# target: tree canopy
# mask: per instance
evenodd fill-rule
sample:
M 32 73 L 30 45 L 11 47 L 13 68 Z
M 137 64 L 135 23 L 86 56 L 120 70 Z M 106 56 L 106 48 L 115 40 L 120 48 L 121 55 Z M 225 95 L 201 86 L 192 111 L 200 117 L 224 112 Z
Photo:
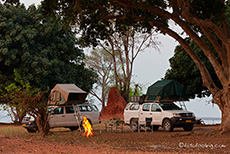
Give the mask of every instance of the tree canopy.
M 128 26 L 133 26 L 137 30 L 143 32 L 147 32 L 153 29 L 161 32 L 167 34 L 177 40 L 198 67 L 201 75 L 203 85 L 207 88 L 214 98 L 213 102 L 217 104 L 222 112 L 222 123 L 219 128 L 222 132 L 230 132 L 230 100 L 228 99 L 230 95 L 230 33 L 228 15 L 229 17 L 229 2 L 224 0 L 202 0 L 198 1 L 190 0 L 112 0 L 86 0 L 70 1 L 66 0 L 58 1 L 54 1 L 44 0 L 42 4 L 43 6 L 43 11 L 53 16 L 58 14 L 62 16 L 62 20 L 79 25 L 80 30 L 82 30 L 82 38 L 84 38 L 86 44 L 98 45 L 98 39 L 103 39 L 107 37 L 115 31 L 123 30 Z M 193 40 L 198 45 L 210 62 L 223 88 L 219 88 L 213 80 L 207 68 L 200 58 L 192 48 L 186 38 L 188 37 Z M 213 51 L 209 44 L 203 40 L 204 37 L 208 39 L 215 51 Z M 170 25 L 171 23 L 177 26 L 179 30 Z M 182 31 L 184 35 L 180 35 Z
M 86 91 L 90 91 L 97 75 L 92 70 L 85 68 L 83 61 L 85 57 L 83 51 L 77 47 L 77 40 L 75 34 L 70 27 L 64 27 L 60 24 L 54 24 L 56 20 L 49 18 L 43 18 L 41 12 L 41 7 L 37 8 L 33 5 L 28 7 L 28 9 L 23 5 L 16 5 L 0 4 L 0 78 L 1 82 L 0 87 L 1 89 L 13 82 L 13 70 L 15 69 L 20 73 L 24 80 L 28 81 L 33 86 L 43 90 L 47 89 L 47 85 L 51 89 L 58 83 L 74 83 Z M 54 18 L 60 18 L 58 15 Z

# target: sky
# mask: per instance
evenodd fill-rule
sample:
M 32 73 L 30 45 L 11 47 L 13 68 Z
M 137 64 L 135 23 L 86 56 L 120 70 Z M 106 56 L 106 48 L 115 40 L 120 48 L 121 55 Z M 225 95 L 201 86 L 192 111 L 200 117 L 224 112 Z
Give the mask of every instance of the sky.
M 155 49 L 150 48 L 143 52 L 139 54 L 134 64 L 134 69 L 133 71 L 134 77 L 133 81 L 139 83 L 144 86 L 143 91 L 143 93 L 146 93 L 148 86 L 152 85 L 154 83 L 164 77 L 166 70 L 170 68 L 169 62 L 169 58 L 173 57 L 173 52 L 175 48 L 178 44 L 175 40 L 168 36 L 167 35 L 165 36 L 161 34 L 162 35 L 156 36 L 159 38 L 156 40 L 161 42 L 161 45 L 159 47 L 159 51 Z M 221 117 L 221 113 L 217 105 L 214 105 L 211 103 L 212 97 L 208 97 L 210 98 L 203 98 L 201 99 L 197 98 L 188 102 L 185 102 L 186 105 L 188 110 L 193 112 L 195 113 L 197 117 Z M 21 0 L 21 3 L 24 3 L 26 7 L 32 4 L 39 5 L 41 0 Z

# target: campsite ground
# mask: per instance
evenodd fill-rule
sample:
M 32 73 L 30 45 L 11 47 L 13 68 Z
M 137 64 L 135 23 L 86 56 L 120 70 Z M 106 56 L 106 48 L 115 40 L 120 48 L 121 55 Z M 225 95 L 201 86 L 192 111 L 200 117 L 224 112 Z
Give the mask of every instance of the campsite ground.
M 164 132 L 161 128 L 157 131 L 145 133 L 143 130 L 141 133 L 131 131 L 128 126 L 125 125 L 124 132 L 105 131 L 103 122 L 102 124 L 94 125 L 94 136 L 88 138 L 84 136 L 84 133 L 79 131 L 79 130 L 71 132 L 66 128 L 59 128 L 51 129 L 50 134 L 46 137 L 41 137 L 38 133 L 30 134 L 23 128 L 20 126 L 0 124 L 0 153 L 83 153 L 107 153 L 134 153 L 138 154 L 143 153 L 211 153 L 229 153 L 230 149 L 230 134 L 222 135 L 215 134 L 210 132 L 218 126 L 196 126 L 192 132 L 185 132 L 180 128 L 175 129 L 173 132 Z

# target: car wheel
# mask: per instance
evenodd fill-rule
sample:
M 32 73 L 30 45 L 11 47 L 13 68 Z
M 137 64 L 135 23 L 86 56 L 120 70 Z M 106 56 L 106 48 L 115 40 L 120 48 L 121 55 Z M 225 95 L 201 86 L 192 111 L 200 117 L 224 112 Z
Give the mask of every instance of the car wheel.
M 137 132 L 138 130 L 138 121 L 136 120 L 131 120 L 131 124 L 130 125 L 131 129 L 133 132 Z
M 193 125 L 185 125 L 187 126 L 183 126 L 184 131 L 192 131 L 193 129 Z
M 174 128 L 171 122 L 171 120 L 167 119 L 165 119 L 163 123 L 163 127 L 166 132 L 170 132 L 173 131 Z
M 77 127 L 69 127 L 70 130 L 73 131 L 77 130 L 79 127 L 80 126 L 75 126 Z

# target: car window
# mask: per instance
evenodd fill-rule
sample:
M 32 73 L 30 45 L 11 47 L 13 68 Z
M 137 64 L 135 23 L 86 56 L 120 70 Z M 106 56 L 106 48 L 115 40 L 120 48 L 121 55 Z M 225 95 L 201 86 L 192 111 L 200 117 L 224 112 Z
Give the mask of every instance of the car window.
M 130 106 L 130 110 L 138 110 L 139 108 L 139 104 L 133 104 Z
M 70 113 L 74 113 L 74 111 L 73 107 L 65 107 L 66 111 L 66 114 Z
M 142 110 L 145 111 L 149 111 L 150 109 L 150 104 L 144 104 Z
M 92 106 L 87 106 L 87 110 L 91 112 L 92 111 L 94 110 L 90 107 Z
M 157 108 L 159 110 L 161 110 L 159 106 L 156 104 L 152 104 L 151 110 L 152 112 L 156 112 Z
M 80 111 L 85 112 L 90 112 L 94 110 L 89 106 L 79 106 L 80 110 Z
M 159 104 L 163 110 L 182 110 L 182 109 L 173 103 L 161 103 L 163 104 Z
M 98 108 L 94 105 L 90 106 L 92 107 L 94 111 L 98 111 Z
M 59 107 L 54 110 L 54 114 L 63 114 L 63 107 Z

